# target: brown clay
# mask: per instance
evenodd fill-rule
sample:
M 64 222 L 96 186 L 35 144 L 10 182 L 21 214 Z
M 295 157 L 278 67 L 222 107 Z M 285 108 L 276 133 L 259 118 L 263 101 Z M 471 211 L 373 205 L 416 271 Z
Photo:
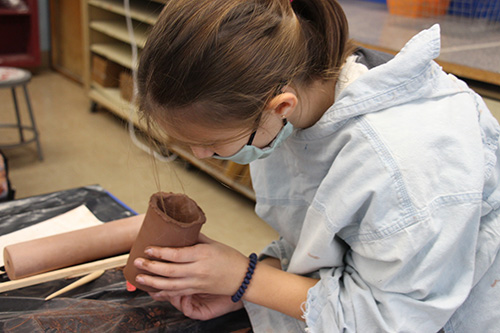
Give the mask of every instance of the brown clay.
M 203 224 L 206 220 L 205 214 L 197 204 L 186 195 L 170 193 L 159 192 L 151 196 L 148 209 L 138 236 L 132 247 L 124 272 L 125 277 L 127 281 L 136 287 L 145 291 L 158 291 L 155 289 L 138 283 L 134 280 L 138 274 L 151 274 L 136 268 L 133 263 L 137 257 L 142 257 L 147 258 L 144 252 L 145 248 L 149 246 L 172 247 L 183 247 L 193 245 L 197 243 L 199 233 Z
M 140 215 L 105 223 L 101 225 L 64 233 L 56 235 L 19 243 L 4 247 L 4 259 L 5 269 L 10 280 L 14 280 L 41 273 L 86 262 L 121 254 L 129 251 L 139 231 L 144 215 Z

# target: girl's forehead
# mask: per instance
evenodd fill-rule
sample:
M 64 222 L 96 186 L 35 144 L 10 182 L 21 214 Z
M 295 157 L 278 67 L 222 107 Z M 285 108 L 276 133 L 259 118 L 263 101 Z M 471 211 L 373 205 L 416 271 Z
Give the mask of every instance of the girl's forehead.
M 191 122 L 186 122 L 181 125 L 175 126 L 164 122 L 159 124 L 162 129 L 167 135 L 170 138 L 188 145 L 209 145 L 232 142 L 244 136 L 248 131 L 248 129 L 234 128 L 229 127 L 223 128 L 216 128 Z
M 254 130 L 253 125 L 254 121 L 250 119 L 245 120 L 229 116 L 221 117 L 219 112 L 211 109 L 205 105 L 200 103 L 196 103 L 180 108 L 167 108 L 158 107 L 156 112 L 150 119 L 157 125 L 154 125 L 170 139 L 186 144 L 197 145 L 211 145 L 223 143 L 230 143 L 238 140 L 250 134 Z

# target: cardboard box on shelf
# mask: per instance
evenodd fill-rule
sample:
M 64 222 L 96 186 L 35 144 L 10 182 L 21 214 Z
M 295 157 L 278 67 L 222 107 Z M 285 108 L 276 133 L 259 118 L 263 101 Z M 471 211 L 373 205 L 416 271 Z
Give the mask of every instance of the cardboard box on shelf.
M 130 102 L 132 101 L 133 93 L 133 79 L 131 74 L 127 71 L 122 71 L 119 76 L 119 80 L 120 94 L 123 99 Z
M 123 67 L 116 63 L 110 60 L 103 57 L 97 55 L 93 55 L 92 60 L 92 80 L 104 87 L 118 87 L 119 83 L 119 74 L 123 71 Z

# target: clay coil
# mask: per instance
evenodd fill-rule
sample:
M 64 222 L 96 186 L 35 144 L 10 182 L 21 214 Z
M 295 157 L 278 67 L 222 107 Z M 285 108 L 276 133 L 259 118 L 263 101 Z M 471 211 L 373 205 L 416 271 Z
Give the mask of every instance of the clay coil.
M 130 250 L 143 221 L 144 215 L 140 215 L 105 223 L 101 225 L 82 229 L 33 240 L 10 245 L 4 248 L 4 254 L 5 269 L 10 280 L 14 280 L 54 270 L 116 255 L 126 253 Z

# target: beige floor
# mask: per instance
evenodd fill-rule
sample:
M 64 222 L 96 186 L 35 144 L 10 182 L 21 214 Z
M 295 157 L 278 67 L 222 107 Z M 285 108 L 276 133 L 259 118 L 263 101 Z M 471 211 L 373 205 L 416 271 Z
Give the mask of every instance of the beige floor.
M 137 212 L 142 213 L 146 211 L 150 195 L 160 190 L 168 192 L 185 193 L 196 201 L 208 216 L 202 231 L 209 236 L 236 248 L 245 254 L 260 250 L 278 235 L 253 212 L 253 202 L 227 188 L 203 173 L 194 168 L 186 169 L 183 162 L 164 163 L 158 162 L 154 165 L 150 156 L 136 147 L 130 139 L 124 123 L 106 111 L 94 113 L 89 112 L 89 101 L 81 86 L 54 72 L 46 71 L 37 74 L 28 86 L 38 127 L 41 133 L 42 146 L 45 157 L 43 162 L 38 161 L 35 144 L 19 148 L 4 150 L 9 159 L 10 179 L 17 190 L 16 198 L 20 198 L 93 184 L 99 184 L 119 198 Z M 0 89 L 0 123 L 14 122 L 14 113 L 10 91 L 6 89 Z M 1 130 L 0 135 L 0 142 L 15 136 L 16 132 Z M 19 98 L 21 106 L 25 112 L 24 101 Z
M 149 196 L 159 190 L 185 193 L 197 201 L 206 213 L 208 220 L 203 229 L 207 235 L 234 247 L 246 254 L 260 250 L 278 235 L 254 214 L 253 209 L 253 202 L 227 188 L 205 174 L 195 169 L 186 169 L 183 162 L 163 163 L 159 162 L 154 165 L 151 157 L 136 147 L 130 139 L 125 124 L 106 111 L 89 113 L 89 102 L 81 86 L 54 72 L 46 71 L 36 74 L 29 86 L 32 103 L 40 131 L 45 160 L 42 162 L 38 161 L 34 143 L 26 147 L 4 150 L 10 161 L 10 178 L 17 191 L 17 198 L 21 198 L 46 193 L 93 184 L 101 185 L 139 213 L 145 213 Z M 0 123 L 13 122 L 14 114 L 9 91 L 3 88 L 0 92 Z M 486 101 L 499 120 L 500 112 L 500 102 L 492 100 Z M 15 134 L 1 131 L 0 142 Z

